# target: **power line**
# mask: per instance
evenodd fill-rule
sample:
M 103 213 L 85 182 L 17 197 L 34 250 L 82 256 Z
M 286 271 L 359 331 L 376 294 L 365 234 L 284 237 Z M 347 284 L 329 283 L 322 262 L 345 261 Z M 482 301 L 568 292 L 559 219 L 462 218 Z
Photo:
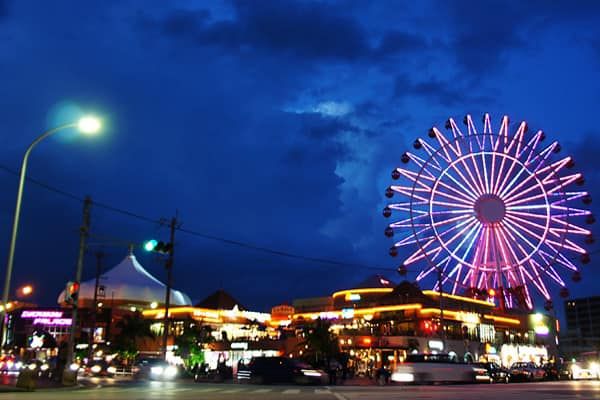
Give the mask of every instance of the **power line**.
M 370 270 L 389 271 L 396 271 L 395 269 L 383 267 L 377 267 L 361 264 L 344 262 L 330 259 L 308 256 L 274 249 L 212 235 L 180 227 L 176 229 L 190 235 L 206 239 L 257 251 L 278 256 L 296 259 L 323 264 L 357 268 Z M 155 219 L 127 210 L 94 200 L 93 205 L 107 210 L 154 224 L 160 224 L 160 220 Z M 26 177 L 26 180 L 47 190 L 80 202 L 84 202 L 84 198 L 55 187 L 33 178 Z M 0 164 L 0 169 L 14 175 L 19 176 L 18 172 L 4 165 Z

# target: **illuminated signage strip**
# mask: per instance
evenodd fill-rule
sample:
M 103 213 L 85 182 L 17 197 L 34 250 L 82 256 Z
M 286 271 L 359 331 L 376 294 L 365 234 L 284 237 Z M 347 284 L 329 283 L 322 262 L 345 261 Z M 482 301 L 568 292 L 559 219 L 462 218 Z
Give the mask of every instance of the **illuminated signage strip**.
M 343 290 L 341 291 L 336 292 L 331 296 L 334 298 L 341 296 L 356 294 L 382 293 L 389 293 L 393 291 L 395 289 L 391 288 L 360 288 L 358 289 Z
M 459 296 L 446 293 L 443 293 L 443 297 L 445 297 L 462 301 L 469 302 L 482 305 L 493 307 L 495 307 L 495 304 L 490 302 L 471 298 L 467 297 Z M 422 294 L 433 296 L 439 296 L 440 294 L 439 292 L 431 290 L 425 290 Z
M 35 318 L 33 321 L 33 325 L 59 326 L 69 326 L 73 323 L 71 318 L 45 318 L 39 317 L 41 318 Z
M 484 315 L 484 318 L 494 320 L 492 321 L 502 322 L 515 325 L 520 325 L 521 321 L 517 319 L 504 317 L 491 315 Z
M 195 317 L 207 320 L 219 321 L 223 318 L 235 319 L 236 318 L 243 318 L 251 320 L 256 320 L 260 322 L 264 322 L 270 320 L 270 314 L 246 311 L 234 310 L 219 310 L 191 307 L 175 307 L 169 309 L 169 316 L 181 314 L 191 314 Z M 164 309 L 156 309 L 152 310 L 145 310 L 141 313 L 146 317 L 154 317 L 155 319 L 164 318 Z
M 357 308 L 353 309 L 353 315 L 368 315 L 381 312 L 421 309 L 422 304 L 404 304 L 402 305 L 381 306 L 368 308 Z M 349 309 L 344 309 L 340 311 L 333 311 L 309 313 L 304 313 L 296 314 L 292 317 L 295 319 L 301 318 L 308 319 L 315 319 L 319 318 L 324 319 L 347 318 L 349 315 Z
M 64 312 L 60 311 L 48 311 L 28 310 L 24 310 L 21 314 L 21 318 L 29 318 L 27 319 L 34 318 L 62 318 Z

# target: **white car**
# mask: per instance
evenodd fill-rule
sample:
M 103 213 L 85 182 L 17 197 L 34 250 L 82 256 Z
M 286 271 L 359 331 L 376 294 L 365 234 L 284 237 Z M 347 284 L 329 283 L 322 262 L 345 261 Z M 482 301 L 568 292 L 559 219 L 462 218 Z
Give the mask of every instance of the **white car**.
M 447 382 L 481 382 L 490 383 L 490 378 L 486 369 L 470 364 L 460 363 L 453 358 L 446 354 L 414 354 L 408 356 L 405 361 L 395 369 L 391 376 L 391 381 L 402 383 L 424 383 Z
M 600 379 L 600 364 L 593 362 L 586 364 L 582 362 L 574 362 L 570 364 L 571 378 L 572 380 L 593 379 Z

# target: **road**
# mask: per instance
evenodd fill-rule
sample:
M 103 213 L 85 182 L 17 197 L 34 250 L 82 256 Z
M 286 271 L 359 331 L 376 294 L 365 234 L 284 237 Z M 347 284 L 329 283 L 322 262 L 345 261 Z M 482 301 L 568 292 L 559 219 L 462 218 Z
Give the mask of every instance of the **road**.
M 577 399 L 600 399 L 600 381 L 591 381 L 563 382 L 551 382 L 480 385 L 388 386 L 334 386 L 330 387 L 268 386 L 228 384 L 196 384 L 189 382 L 150 382 L 130 383 L 114 386 L 104 386 L 73 389 L 51 389 L 25 393 L 1 393 L 0 399 L 67 400 L 75 399 L 128 400 L 180 399 L 209 400 L 276 400 L 280 399 L 299 400 L 309 399 L 324 400 L 361 400 L 365 399 L 380 400 L 398 399 L 425 400 L 507 400 L 511 399 L 528 400 Z

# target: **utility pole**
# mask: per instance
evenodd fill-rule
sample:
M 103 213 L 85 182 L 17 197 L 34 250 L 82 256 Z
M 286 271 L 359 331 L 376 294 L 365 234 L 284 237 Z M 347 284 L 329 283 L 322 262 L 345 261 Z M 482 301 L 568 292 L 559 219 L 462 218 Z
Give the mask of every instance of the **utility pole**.
M 178 226 L 177 215 L 171 219 L 169 226 L 170 226 L 170 242 L 171 246 L 169 250 L 168 257 L 165 264 L 167 271 L 166 296 L 165 301 L 165 309 L 163 325 L 163 336 L 162 340 L 163 356 L 166 360 L 167 352 L 167 345 L 169 329 L 169 312 L 172 282 L 172 275 L 175 241 L 174 243 L 175 235 L 175 231 Z
M 93 355 L 94 335 L 96 327 L 98 307 L 97 304 L 97 298 L 100 278 L 102 270 L 102 261 L 104 254 L 101 250 L 95 253 L 97 263 L 96 264 L 96 275 L 94 292 L 93 299 L 93 306 L 92 321 L 88 344 L 88 359 L 91 360 Z
M 75 280 L 76 283 L 80 284 L 83 267 L 83 264 L 86 246 L 86 241 L 89 234 L 90 222 L 90 210 L 92 203 L 91 197 L 87 195 L 84 201 L 82 225 L 80 229 L 80 233 L 79 250 Z M 77 297 L 73 303 L 72 310 L 72 323 L 69 338 L 67 352 L 67 362 L 66 369 L 70 366 L 73 361 L 74 345 L 75 336 L 77 324 L 79 293 L 78 291 Z
M 440 322 L 441 338 L 443 346 L 443 351 L 445 352 L 447 351 L 446 347 L 446 333 L 444 327 L 445 327 L 444 320 L 443 296 L 442 281 L 442 269 L 438 265 L 437 269 L 438 277 L 439 299 L 440 318 Z

